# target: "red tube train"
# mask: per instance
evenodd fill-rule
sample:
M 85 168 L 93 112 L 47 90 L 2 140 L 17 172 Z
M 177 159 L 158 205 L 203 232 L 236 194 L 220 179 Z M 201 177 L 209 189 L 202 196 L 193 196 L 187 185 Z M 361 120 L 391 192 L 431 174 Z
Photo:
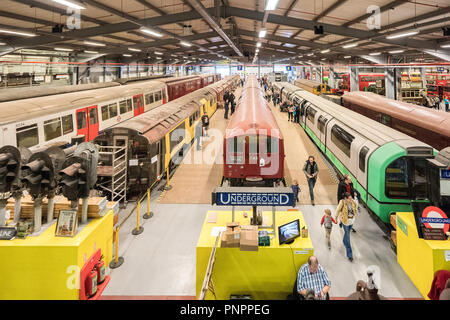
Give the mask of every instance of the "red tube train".
M 450 114 L 445 112 L 390 99 L 370 92 L 348 92 L 343 95 L 342 100 L 343 106 L 390 127 L 406 134 L 430 145 L 438 150 L 442 150 L 450 145 Z
M 241 97 L 238 102 L 236 111 L 233 115 L 227 127 L 224 140 L 223 155 L 224 159 L 223 172 L 223 179 L 224 183 L 228 182 L 230 186 L 243 186 L 245 181 L 256 182 L 261 183 L 262 180 L 266 186 L 274 186 L 281 182 L 285 184 L 284 175 L 284 145 L 282 133 L 264 97 L 260 86 L 255 76 L 248 76 L 242 92 Z

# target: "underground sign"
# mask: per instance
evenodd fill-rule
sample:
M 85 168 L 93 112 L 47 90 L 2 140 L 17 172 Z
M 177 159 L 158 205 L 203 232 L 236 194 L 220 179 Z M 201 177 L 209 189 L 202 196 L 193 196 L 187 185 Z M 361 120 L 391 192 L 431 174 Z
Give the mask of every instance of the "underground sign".
M 420 222 L 423 223 L 426 228 L 429 229 L 433 228 L 434 229 L 442 229 L 445 231 L 443 232 L 448 232 L 450 227 L 450 220 L 447 216 L 440 208 L 432 206 L 428 206 L 430 207 L 425 208 L 422 213 L 422 217 L 420 218 Z

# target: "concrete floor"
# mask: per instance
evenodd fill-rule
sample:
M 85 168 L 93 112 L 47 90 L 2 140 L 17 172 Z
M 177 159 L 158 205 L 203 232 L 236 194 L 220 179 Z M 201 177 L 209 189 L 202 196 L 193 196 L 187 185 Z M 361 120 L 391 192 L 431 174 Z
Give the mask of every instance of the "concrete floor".
M 176 204 L 158 203 L 161 191 L 154 191 L 151 197 L 151 209 L 154 213 L 154 217 L 148 220 L 140 219 L 140 225 L 145 228 L 142 234 L 135 236 L 130 233 L 136 226 L 136 211 L 123 222 L 120 230 L 119 255 L 124 258 L 124 263 L 120 268 L 108 271 L 111 275 L 111 280 L 103 294 L 104 298 L 110 299 L 119 298 L 159 298 L 163 296 L 193 298 L 195 294 L 196 245 L 207 210 L 218 209 L 208 204 Z M 329 205 L 310 206 L 308 202 L 302 201 L 298 208 L 303 212 L 314 247 L 315 254 L 326 271 L 332 283 L 331 296 L 341 298 L 347 296 L 355 290 L 357 280 L 366 280 L 366 268 L 374 265 L 379 271 L 379 293 L 390 298 L 423 298 L 398 264 L 396 258 L 385 235 L 363 207 L 357 218 L 354 226 L 358 233 L 351 233 L 351 240 L 354 258 L 353 263 L 346 259 L 344 246 L 342 242 L 343 230 L 335 225 L 331 234 L 332 248 L 328 250 L 325 240 L 325 234 L 320 222 L 325 208 L 330 208 L 334 214 L 336 206 L 334 198 Z M 146 212 L 146 200 L 141 205 L 141 216 Z M 130 208 L 121 215 L 121 220 L 128 216 Z M 308 138 L 302 139 L 304 144 L 313 144 Z M 307 188 L 303 188 L 302 193 L 308 194 Z M 176 181 L 176 172 L 172 181 Z M 316 186 L 316 192 L 322 189 Z M 222 210 L 230 210 L 225 206 Z M 279 121 L 286 121 L 277 117 Z M 128 206 L 135 206 L 132 202 Z

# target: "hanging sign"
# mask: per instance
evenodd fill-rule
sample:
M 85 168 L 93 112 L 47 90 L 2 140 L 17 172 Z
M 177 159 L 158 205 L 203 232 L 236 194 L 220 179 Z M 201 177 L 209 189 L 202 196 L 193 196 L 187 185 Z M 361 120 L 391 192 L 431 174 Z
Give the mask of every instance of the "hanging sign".
M 448 232 L 450 227 L 450 220 L 447 216 L 440 208 L 433 206 L 429 206 L 424 209 L 422 213 L 422 217 L 420 218 L 420 222 L 424 224 L 425 228 L 430 229 L 443 229 L 444 233 Z

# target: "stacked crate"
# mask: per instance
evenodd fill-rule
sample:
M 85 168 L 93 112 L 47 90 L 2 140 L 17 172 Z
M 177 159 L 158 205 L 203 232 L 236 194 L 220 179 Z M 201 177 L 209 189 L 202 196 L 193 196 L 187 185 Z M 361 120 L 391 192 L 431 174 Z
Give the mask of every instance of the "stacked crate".
M 395 229 L 391 230 L 391 239 L 396 247 L 397 245 L 397 239 L 396 224 L 397 220 L 396 219 L 396 214 L 394 213 L 395 214 L 391 214 L 390 218 L 390 222 L 392 226 Z

